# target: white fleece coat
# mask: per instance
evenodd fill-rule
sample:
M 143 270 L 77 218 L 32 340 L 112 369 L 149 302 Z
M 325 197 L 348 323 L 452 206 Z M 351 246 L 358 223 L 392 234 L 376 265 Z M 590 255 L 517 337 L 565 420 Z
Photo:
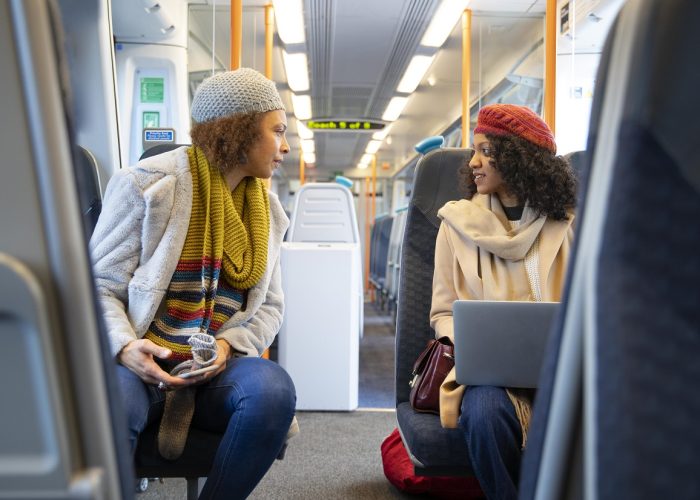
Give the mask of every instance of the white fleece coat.
M 161 306 L 183 248 L 191 215 L 192 193 L 192 180 L 186 146 L 175 150 L 140 161 L 136 166 L 117 172 L 109 182 L 103 202 L 102 212 L 90 242 L 96 284 L 110 340 L 112 354 L 116 356 L 128 342 L 143 337 Z M 217 332 L 216 337 L 226 339 L 238 356 L 259 356 L 271 344 L 281 325 L 284 305 L 280 269 L 280 246 L 289 222 L 276 195 L 270 192 L 270 230 L 266 271 L 258 283 L 248 291 L 245 308 L 235 313 Z

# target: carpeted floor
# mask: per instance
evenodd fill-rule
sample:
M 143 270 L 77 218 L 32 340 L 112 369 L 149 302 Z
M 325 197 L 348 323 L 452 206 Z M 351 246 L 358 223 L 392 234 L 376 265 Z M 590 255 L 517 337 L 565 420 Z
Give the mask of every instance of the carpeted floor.
M 284 461 L 276 461 L 253 493 L 248 498 L 257 500 L 330 500 L 360 500 L 403 499 L 415 498 L 398 492 L 386 479 L 383 474 L 380 451 L 380 444 L 396 425 L 394 411 L 357 411 L 345 413 L 325 412 L 300 412 L 298 416 L 301 433 L 290 442 Z M 137 496 L 137 500 L 186 499 L 186 485 L 184 479 L 166 479 L 163 483 L 151 482 L 147 491 Z
M 360 408 L 395 408 L 394 370 L 395 348 L 395 328 L 392 317 L 387 315 L 386 311 L 380 311 L 372 304 L 366 304 L 364 312 L 364 334 L 360 344 L 359 369 L 359 381 L 358 400 Z

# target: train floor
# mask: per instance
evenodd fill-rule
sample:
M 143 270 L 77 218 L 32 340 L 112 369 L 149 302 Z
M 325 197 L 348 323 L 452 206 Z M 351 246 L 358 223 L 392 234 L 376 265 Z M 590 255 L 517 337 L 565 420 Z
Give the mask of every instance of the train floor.
M 379 446 L 396 425 L 394 406 L 394 332 L 393 318 L 387 312 L 368 302 L 365 306 L 364 333 L 360 346 L 359 409 L 353 412 L 297 412 L 301 433 L 291 440 L 284 460 L 276 461 L 249 498 L 258 500 L 271 499 L 339 499 L 356 500 L 403 499 L 414 498 L 397 491 L 384 477 Z M 146 492 L 137 495 L 137 500 L 186 499 L 185 479 L 166 479 L 162 482 L 151 481 Z

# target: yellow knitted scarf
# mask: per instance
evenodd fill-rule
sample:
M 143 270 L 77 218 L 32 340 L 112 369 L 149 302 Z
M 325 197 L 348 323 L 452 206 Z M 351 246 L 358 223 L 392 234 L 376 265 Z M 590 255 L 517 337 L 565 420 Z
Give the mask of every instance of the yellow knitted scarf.
M 262 180 L 252 177 L 245 177 L 231 194 L 222 175 L 217 169 L 210 166 L 204 154 L 200 148 L 193 146 L 188 151 L 193 178 L 193 212 L 182 257 L 186 258 L 184 252 L 194 251 L 188 257 L 193 258 L 209 255 L 215 259 L 222 259 L 222 268 L 224 276 L 229 284 L 239 289 L 247 290 L 254 286 L 262 276 L 266 268 L 270 220 L 270 210 L 268 194 Z M 194 224 L 196 214 L 200 224 Z M 199 245 L 204 235 L 204 247 Z M 201 227 L 201 222 L 205 223 L 207 227 Z M 200 234 L 203 228 L 205 235 Z
M 253 287 L 261 278 L 266 268 L 270 221 L 269 195 L 261 180 L 253 177 L 245 177 L 231 194 L 223 176 L 217 168 L 211 167 L 201 149 L 194 146 L 187 150 L 193 186 L 192 212 L 183 249 L 165 298 L 167 311 L 154 321 L 144 337 L 173 351 L 173 363 L 190 357 L 190 349 L 187 341 L 193 333 L 204 332 L 214 335 L 220 326 L 241 308 L 247 290 Z M 218 281 L 223 272 L 224 282 Z

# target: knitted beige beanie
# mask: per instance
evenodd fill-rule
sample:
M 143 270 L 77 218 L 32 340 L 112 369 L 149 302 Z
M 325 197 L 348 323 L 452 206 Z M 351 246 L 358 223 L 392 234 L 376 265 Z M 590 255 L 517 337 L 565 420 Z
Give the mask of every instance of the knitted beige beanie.
M 274 82 L 268 79 L 260 73 L 250 68 L 240 68 L 236 70 L 219 73 L 204 80 L 196 90 L 191 107 L 191 116 L 194 121 L 200 123 L 232 115 L 237 113 L 256 112 L 264 112 L 285 109 Z

